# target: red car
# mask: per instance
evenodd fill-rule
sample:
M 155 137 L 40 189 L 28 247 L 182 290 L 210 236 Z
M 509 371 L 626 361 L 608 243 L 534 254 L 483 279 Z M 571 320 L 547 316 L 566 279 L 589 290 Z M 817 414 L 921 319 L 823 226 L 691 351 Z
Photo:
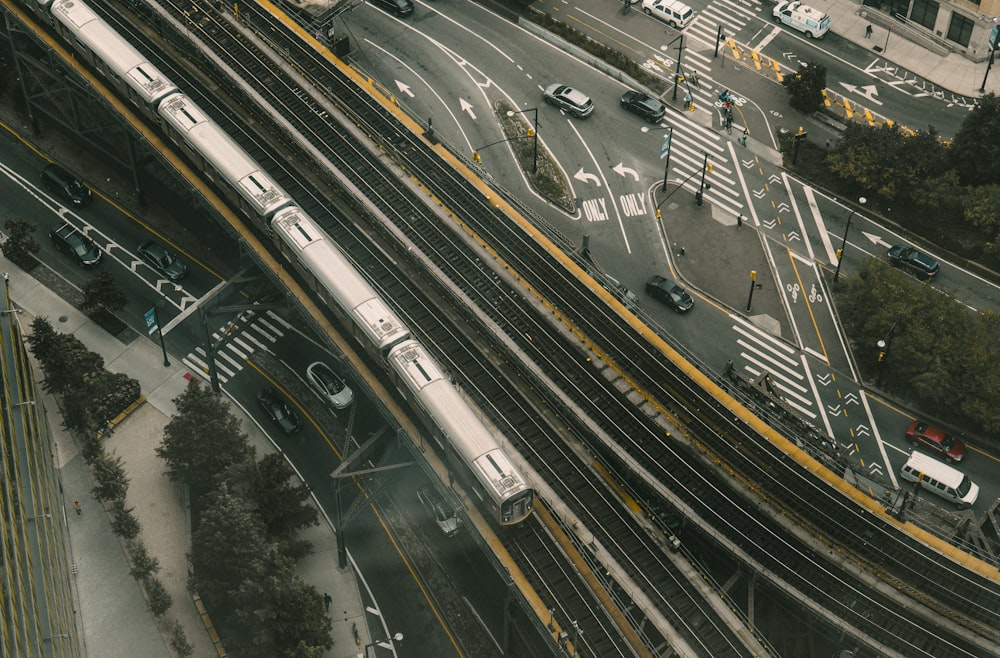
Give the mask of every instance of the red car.
M 921 446 L 942 457 L 949 462 L 959 462 L 963 460 L 966 454 L 966 446 L 962 441 L 941 429 L 924 422 L 915 420 L 909 426 L 906 432 L 906 438 L 914 446 Z

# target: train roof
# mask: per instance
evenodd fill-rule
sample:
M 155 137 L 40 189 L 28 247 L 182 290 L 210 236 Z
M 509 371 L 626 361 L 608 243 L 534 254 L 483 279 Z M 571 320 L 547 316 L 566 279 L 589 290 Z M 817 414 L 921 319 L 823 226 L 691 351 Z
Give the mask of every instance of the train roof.
M 93 52 L 116 76 L 124 78 L 128 84 L 147 105 L 154 105 L 167 95 L 178 91 L 177 87 L 139 51 L 130 45 L 88 6 L 77 0 L 56 0 L 51 7 L 52 15 L 73 34 L 78 42 Z
M 318 280 L 339 307 L 353 316 L 353 320 L 366 334 L 370 342 L 383 349 L 409 337 L 409 330 L 394 312 L 390 309 L 327 234 L 320 229 L 310 217 L 297 207 L 291 207 L 277 213 L 272 223 L 272 229 L 283 242 L 296 250 L 298 259 Z
M 190 98 L 182 94 L 176 94 L 165 101 L 159 111 L 164 120 L 180 134 L 194 151 L 210 162 L 212 166 L 254 209 L 257 215 L 267 217 L 292 201 L 284 190 L 219 126 Z
M 436 362 L 419 342 L 411 340 L 394 347 L 389 356 L 390 365 L 404 380 L 406 386 L 444 434 L 445 438 L 464 459 L 467 463 L 472 464 L 487 454 L 499 447 L 498 437 L 476 412 L 475 408 L 443 374 Z
M 478 479 L 482 482 L 490 482 L 493 489 L 497 491 L 501 498 L 505 498 L 513 494 L 527 489 L 527 485 L 520 473 L 513 465 L 505 453 L 498 448 L 482 455 L 471 464 L 478 474 Z

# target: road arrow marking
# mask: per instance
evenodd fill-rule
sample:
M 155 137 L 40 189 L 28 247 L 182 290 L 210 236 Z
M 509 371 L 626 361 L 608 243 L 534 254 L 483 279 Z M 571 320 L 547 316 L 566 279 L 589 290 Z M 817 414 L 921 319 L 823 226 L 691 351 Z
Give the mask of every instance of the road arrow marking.
M 829 373 L 825 375 L 817 375 L 817 379 L 819 383 L 825 386 L 829 385 L 833 379 Z
M 891 245 L 883 240 L 880 236 L 862 231 L 863 235 L 874 245 L 882 246 L 887 248 L 891 246 Z
M 473 110 L 473 105 L 464 99 L 460 99 L 461 111 L 465 112 L 469 115 L 472 120 L 476 120 L 476 116 Z
M 755 160 L 751 159 L 752 160 L 744 160 L 743 159 L 742 164 L 744 167 L 749 169 L 751 167 L 755 164 Z
M 582 182 L 587 182 L 595 184 L 597 187 L 601 187 L 601 183 L 599 177 L 593 174 L 585 173 L 582 167 L 574 174 L 573 178 Z
M 841 409 L 840 405 L 828 405 L 828 412 L 832 415 L 837 415 L 840 413 L 840 409 Z
M 752 192 L 754 196 L 758 199 L 759 199 L 763 198 L 766 194 L 766 189 L 764 188 L 759 189 L 761 190 L 755 190 Z
M 787 239 L 792 240 L 796 240 L 800 241 L 801 239 L 797 231 L 791 230 L 787 235 Z
M 778 204 L 777 208 L 779 212 L 788 212 L 790 211 L 790 207 L 784 202 L 782 202 Z
M 865 85 L 860 87 L 843 82 L 838 83 L 852 93 L 854 93 L 862 96 L 869 100 L 869 101 L 878 105 L 882 105 L 883 103 L 875 98 L 877 95 L 877 89 L 875 85 Z
M 783 58 L 788 59 L 786 60 L 798 59 L 797 55 L 793 53 L 789 52 L 785 52 L 783 53 L 782 54 Z
M 769 177 L 768 182 L 772 184 L 782 184 L 782 180 L 781 177 L 776 174 L 773 174 Z
M 844 396 L 845 403 L 845 407 L 848 404 L 859 404 L 859 401 L 857 397 L 854 393 L 849 393 Z
M 623 177 L 627 174 L 633 178 L 635 182 L 639 182 L 639 176 L 637 172 L 633 169 L 626 167 L 620 161 L 613 169 L 614 172 Z
M 768 229 L 772 229 L 776 226 L 777 222 L 778 221 L 771 219 L 773 220 L 762 220 L 762 224 Z
M 859 436 L 866 436 L 870 435 L 869 429 L 866 424 L 858 425 L 854 433 Z
M 416 97 L 412 91 L 411 92 L 410 86 L 398 80 L 394 80 L 400 92 L 405 94 L 412 98 Z

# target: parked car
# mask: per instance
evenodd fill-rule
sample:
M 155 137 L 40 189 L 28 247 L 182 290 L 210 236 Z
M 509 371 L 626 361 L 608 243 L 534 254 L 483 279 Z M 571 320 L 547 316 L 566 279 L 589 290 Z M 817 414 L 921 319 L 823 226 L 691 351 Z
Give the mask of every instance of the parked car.
M 580 118 L 585 118 L 594 112 L 594 104 L 591 98 L 571 87 L 557 83 L 549 86 L 543 91 L 543 97 L 546 102 L 556 106 L 570 114 Z
M 892 264 L 907 270 L 919 278 L 926 279 L 931 279 L 938 274 L 940 267 L 936 260 L 914 248 L 901 245 L 890 247 L 888 256 Z
M 54 164 L 49 164 L 43 170 L 41 176 L 43 184 L 46 188 L 57 193 L 76 207 L 84 207 L 92 201 L 92 191 L 84 185 L 80 179 L 66 170 Z
M 646 293 L 669 306 L 678 312 L 687 312 L 693 307 L 694 301 L 692 297 L 683 287 L 667 278 L 654 274 L 647 282 L 645 286 Z
M 301 427 L 302 423 L 300 418 L 288 403 L 272 388 L 264 387 L 257 395 L 257 401 L 261 410 L 287 434 L 297 432 Z
M 60 226 L 48 233 L 49 237 L 57 249 L 75 258 L 78 264 L 86 269 L 98 265 L 102 257 L 102 252 L 91 239 L 68 223 Z
M 442 496 L 429 484 L 424 484 L 417 489 L 417 498 L 432 517 L 440 530 L 446 536 L 451 537 L 458 533 L 461 527 L 460 520 L 453 509 L 446 504 Z
M 663 119 L 665 112 L 665 106 L 658 100 L 642 92 L 629 90 L 621 98 L 621 106 L 625 109 L 641 117 L 647 121 L 653 123 L 658 123 Z
M 146 241 L 139 245 L 138 250 L 139 254 L 149 265 L 172 281 L 179 281 L 187 272 L 187 266 L 176 257 L 160 243 L 153 241 Z
M 352 403 L 354 398 L 353 392 L 346 384 L 342 378 L 323 362 L 314 362 L 307 368 L 306 375 L 310 385 L 323 401 L 338 409 L 344 409 Z
M 372 4 L 398 17 L 404 17 L 413 13 L 414 9 L 414 3 L 410 0 L 369 0 Z
M 906 439 L 915 447 L 922 447 L 936 455 L 943 458 L 948 462 L 961 462 L 966 454 L 966 446 L 961 440 L 939 428 L 922 421 L 914 420 L 906 430 Z
M 622 301 L 623 305 L 630 310 L 634 309 L 638 306 L 639 300 L 638 296 L 622 283 L 613 277 L 605 274 L 603 278 L 607 281 L 600 284 L 610 293 Z

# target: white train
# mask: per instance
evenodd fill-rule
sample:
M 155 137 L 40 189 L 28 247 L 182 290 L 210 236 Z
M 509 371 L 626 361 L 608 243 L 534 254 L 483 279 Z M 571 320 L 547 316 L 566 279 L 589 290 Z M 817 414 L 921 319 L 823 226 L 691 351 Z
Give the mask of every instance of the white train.
M 452 459 L 462 464 L 475 477 L 476 491 L 497 522 L 506 526 L 522 522 L 532 511 L 534 491 L 509 460 L 492 429 L 486 425 L 407 328 L 333 241 L 229 135 L 142 55 L 80 0 L 24 0 L 112 87 L 149 118 L 155 119 L 169 138 L 228 199 L 262 229 L 269 229 L 283 257 L 295 266 L 311 289 L 350 331 L 367 352 L 385 363 L 401 395 L 412 402 L 433 436 Z

